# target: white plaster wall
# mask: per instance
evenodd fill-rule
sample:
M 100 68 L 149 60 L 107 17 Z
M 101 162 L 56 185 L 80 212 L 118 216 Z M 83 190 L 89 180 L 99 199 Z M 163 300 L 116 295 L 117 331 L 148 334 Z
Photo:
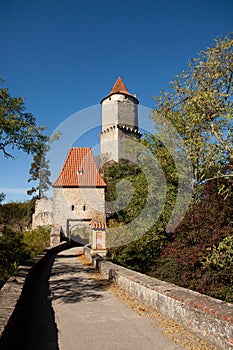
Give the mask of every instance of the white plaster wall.
M 105 220 L 105 188 L 54 188 L 54 199 L 53 220 L 53 224 L 62 226 L 63 230 L 66 231 L 67 219 L 73 220 L 77 219 L 84 220 L 82 219 L 97 220 L 102 216 L 100 220 Z
M 123 129 L 123 130 L 116 127 L 110 127 L 100 134 L 100 145 L 101 165 L 110 160 L 114 160 L 114 161 L 118 162 L 120 158 L 130 159 L 134 162 L 134 158 L 127 150 L 127 145 L 125 140 L 133 140 L 138 138 L 138 134 Z M 130 146 L 130 150 L 133 154 L 133 145 Z
M 105 162 L 111 159 L 111 160 L 118 161 L 119 159 L 119 149 L 118 140 L 119 130 L 116 126 L 115 128 L 111 126 L 104 132 L 100 134 L 100 148 L 101 162 Z
M 32 227 L 33 229 L 39 226 L 43 226 L 50 225 L 62 227 L 63 231 L 66 232 L 67 223 L 67 219 L 75 220 L 76 219 L 83 220 L 105 221 L 105 188 L 54 188 L 54 195 L 53 199 L 48 199 L 44 198 L 36 202 L 35 213 L 33 214 Z

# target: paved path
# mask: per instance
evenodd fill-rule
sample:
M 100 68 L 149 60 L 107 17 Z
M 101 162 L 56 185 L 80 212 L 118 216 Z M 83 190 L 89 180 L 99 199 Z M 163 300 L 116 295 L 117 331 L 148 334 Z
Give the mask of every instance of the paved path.
M 88 273 L 87 267 L 81 264 L 77 257 L 80 248 L 72 248 L 58 254 L 54 262 L 49 282 L 52 299 L 52 304 L 55 314 L 55 320 L 58 330 L 58 345 L 60 350 L 88 350 L 92 349 L 97 350 L 180 350 L 183 348 L 177 346 L 162 334 L 160 329 L 156 327 L 154 320 L 145 318 L 129 308 L 106 290 Z

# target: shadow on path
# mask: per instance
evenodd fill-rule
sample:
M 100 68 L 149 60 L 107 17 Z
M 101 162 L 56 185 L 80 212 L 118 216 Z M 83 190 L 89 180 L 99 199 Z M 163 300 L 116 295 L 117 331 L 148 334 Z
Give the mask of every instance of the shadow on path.
M 99 282 L 95 279 L 90 277 L 90 273 L 94 269 L 85 267 L 77 262 L 77 254 L 69 254 L 65 255 L 60 253 L 57 257 L 54 265 L 52 271 L 50 281 L 50 287 L 52 294 L 52 299 L 58 303 L 70 303 L 70 304 L 79 302 L 83 300 L 97 300 L 103 298 L 101 291 L 105 290 L 105 285 L 100 280 Z

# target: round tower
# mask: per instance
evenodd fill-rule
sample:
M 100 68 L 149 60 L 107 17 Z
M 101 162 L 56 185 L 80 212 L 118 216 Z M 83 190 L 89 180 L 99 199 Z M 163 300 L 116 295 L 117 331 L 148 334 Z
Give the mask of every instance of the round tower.
M 139 102 L 136 95 L 130 94 L 120 77 L 118 78 L 109 94 L 101 100 L 102 108 L 102 131 L 100 134 L 100 152 L 102 160 L 105 161 L 110 160 L 119 161 L 120 158 L 124 158 L 124 152 L 122 146 L 122 140 L 126 138 L 141 138 L 141 133 L 138 129 L 138 106 Z

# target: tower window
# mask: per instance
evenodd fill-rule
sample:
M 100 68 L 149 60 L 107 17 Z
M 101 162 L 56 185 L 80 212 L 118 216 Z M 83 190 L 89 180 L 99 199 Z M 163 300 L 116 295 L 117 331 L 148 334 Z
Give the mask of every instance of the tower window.
M 83 205 L 83 211 L 86 211 L 86 205 Z
M 74 205 L 72 205 L 71 208 L 72 211 L 74 211 Z

